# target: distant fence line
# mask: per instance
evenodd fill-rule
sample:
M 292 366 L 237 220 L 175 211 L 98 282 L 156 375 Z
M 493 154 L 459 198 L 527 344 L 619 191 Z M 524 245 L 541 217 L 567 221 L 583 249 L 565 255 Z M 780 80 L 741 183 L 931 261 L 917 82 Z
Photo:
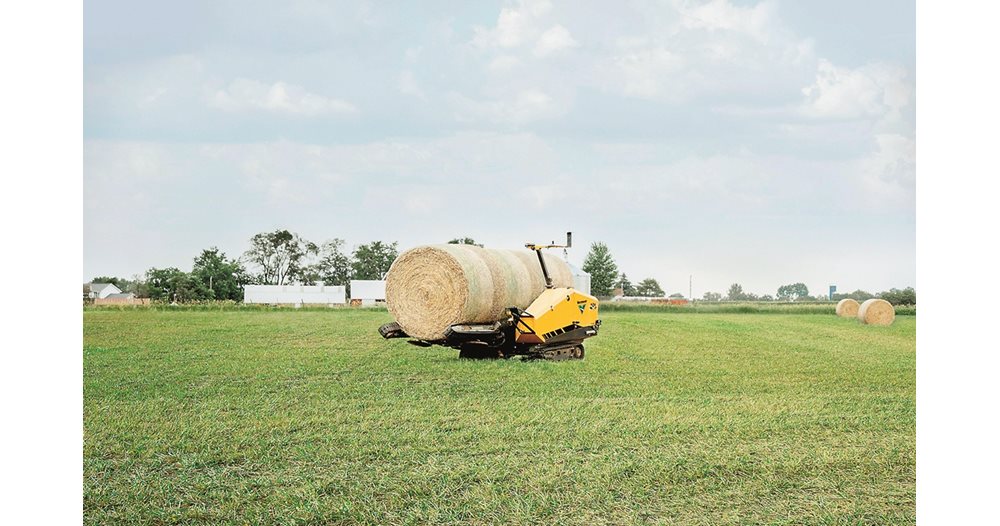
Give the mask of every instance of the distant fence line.
M 97 298 L 93 300 L 93 305 L 150 305 L 151 301 L 150 298 Z

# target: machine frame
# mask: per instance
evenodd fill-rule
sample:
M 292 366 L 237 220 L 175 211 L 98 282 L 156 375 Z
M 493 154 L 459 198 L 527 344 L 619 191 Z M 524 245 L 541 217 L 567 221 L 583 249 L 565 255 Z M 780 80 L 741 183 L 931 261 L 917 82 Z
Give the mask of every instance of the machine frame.
M 444 340 L 430 341 L 411 339 L 409 343 L 423 347 L 438 345 L 459 349 L 461 358 L 485 359 L 510 358 L 518 355 L 528 359 L 562 360 L 567 359 L 583 359 L 585 354 L 583 340 L 597 334 L 601 323 L 598 317 L 598 299 L 571 288 L 555 288 L 542 254 L 544 248 L 572 248 L 572 232 L 567 232 L 566 245 L 527 243 L 525 247 L 536 252 L 545 281 L 546 290 L 526 309 L 508 307 L 506 318 L 491 323 L 477 324 L 455 324 L 446 329 Z M 409 337 L 397 322 L 393 322 L 380 327 L 379 332 L 385 339 Z

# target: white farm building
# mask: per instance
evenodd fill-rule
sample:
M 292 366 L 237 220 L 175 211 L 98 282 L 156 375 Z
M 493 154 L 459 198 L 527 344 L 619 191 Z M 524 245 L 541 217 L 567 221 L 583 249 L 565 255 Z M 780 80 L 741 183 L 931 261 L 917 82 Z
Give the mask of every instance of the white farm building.
M 253 304 L 281 304 L 304 305 L 341 305 L 346 303 L 346 288 L 342 286 L 327 286 L 322 283 L 314 286 L 300 285 L 245 285 L 244 290 L 244 303 Z
M 351 280 L 350 285 L 352 305 L 358 303 L 362 305 L 373 305 L 379 302 L 385 302 L 385 290 L 386 282 L 383 280 Z

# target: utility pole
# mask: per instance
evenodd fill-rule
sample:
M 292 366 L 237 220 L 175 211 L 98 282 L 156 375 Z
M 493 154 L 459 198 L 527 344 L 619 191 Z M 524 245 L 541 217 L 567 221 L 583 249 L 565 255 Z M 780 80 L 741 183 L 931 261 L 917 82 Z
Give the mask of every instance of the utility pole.
M 693 275 L 689 275 L 689 301 L 693 301 L 693 296 L 692 292 L 693 288 L 692 287 L 693 279 Z

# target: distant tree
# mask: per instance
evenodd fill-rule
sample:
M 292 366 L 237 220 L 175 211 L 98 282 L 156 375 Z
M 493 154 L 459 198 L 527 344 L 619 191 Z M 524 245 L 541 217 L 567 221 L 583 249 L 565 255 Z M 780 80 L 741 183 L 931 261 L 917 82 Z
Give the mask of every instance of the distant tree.
M 245 252 L 244 259 L 256 268 L 255 281 L 262 284 L 272 284 L 283 285 L 294 280 L 302 278 L 306 260 L 309 254 L 315 254 L 318 249 L 316 245 L 287 230 L 279 230 L 273 232 L 259 233 L 251 238 L 251 248 Z
M 717 302 L 722 300 L 722 294 L 715 292 L 706 292 L 703 296 L 703 301 Z
M 125 292 L 132 293 L 141 298 L 148 298 L 148 288 L 146 285 L 144 276 L 135 274 L 129 279 L 124 281 L 125 288 L 118 287 Z
M 596 296 L 609 296 L 615 285 L 618 275 L 618 268 L 607 246 L 603 243 L 599 242 L 595 242 L 591 246 L 590 250 L 585 259 L 582 268 L 586 272 L 590 275 L 591 281 L 591 293 Z
M 798 283 L 784 285 L 778 288 L 777 293 L 777 299 L 784 301 L 794 301 L 803 299 L 809 296 L 808 289 L 806 285 L 800 282 Z
M 180 302 L 207 300 L 210 296 L 209 288 L 191 275 L 176 268 L 171 267 L 163 269 L 151 268 L 146 275 L 146 283 L 149 288 L 149 296 L 152 300 L 171 302 L 175 301 Z
M 764 295 L 759 298 L 760 301 L 773 301 L 776 299 L 770 295 Z
M 230 259 L 216 247 L 204 250 L 194 261 L 191 277 L 201 284 L 198 290 L 205 289 L 205 299 L 231 300 L 236 301 L 243 300 L 243 287 L 249 280 L 242 263 L 235 259 Z
M 636 292 L 638 296 L 645 297 L 662 297 L 666 294 L 664 292 L 656 280 L 652 278 L 646 278 L 638 283 L 636 286 Z
M 866 291 L 859 289 L 849 293 L 834 293 L 832 300 L 837 301 L 849 298 L 861 302 L 876 296 Z
M 352 257 L 344 252 L 344 240 L 336 238 L 323 243 L 319 248 L 317 261 L 307 269 L 307 281 L 311 283 L 322 281 L 326 284 L 334 285 L 349 286 L 349 282 L 352 276 Z
M 173 300 L 179 302 L 200 301 L 212 298 L 211 292 L 206 285 L 198 280 L 191 273 L 182 272 L 175 275 L 170 282 L 174 294 Z
M 618 279 L 618 287 L 622 289 L 624 296 L 637 296 L 638 294 L 635 287 L 627 277 L 625 273 L 621 273 Z
M 729 301 L 747 301 L 747 294 L 743 290 L 741 284 L 735 283 L 730 286 L 726 298 Z
M 669 298 L 672 299 L 682 299 L 686 297 L 681 293 L 677 292 L 677 293 L 670 294 Z
M 398 255 L 396 242 L 389 244 L 378 241 L 358 246 L 353 253 L 352 271 L 354 279 L 365 280 L 379 280 L 383 278 Z
M 902 290 L 894 288 L 879 294 L 878 297 L 887 301 L 894 305 L 916 305 L 916 295 L 914 287 L 908 287 Z
M 448 240 L 448 244 L 459 244 L 472 245 L 482 247 L 485 245 L 476 243 L 474 239 L 470 237 L 465 237 L 463 238 L 456 238 L 449 241 Z

